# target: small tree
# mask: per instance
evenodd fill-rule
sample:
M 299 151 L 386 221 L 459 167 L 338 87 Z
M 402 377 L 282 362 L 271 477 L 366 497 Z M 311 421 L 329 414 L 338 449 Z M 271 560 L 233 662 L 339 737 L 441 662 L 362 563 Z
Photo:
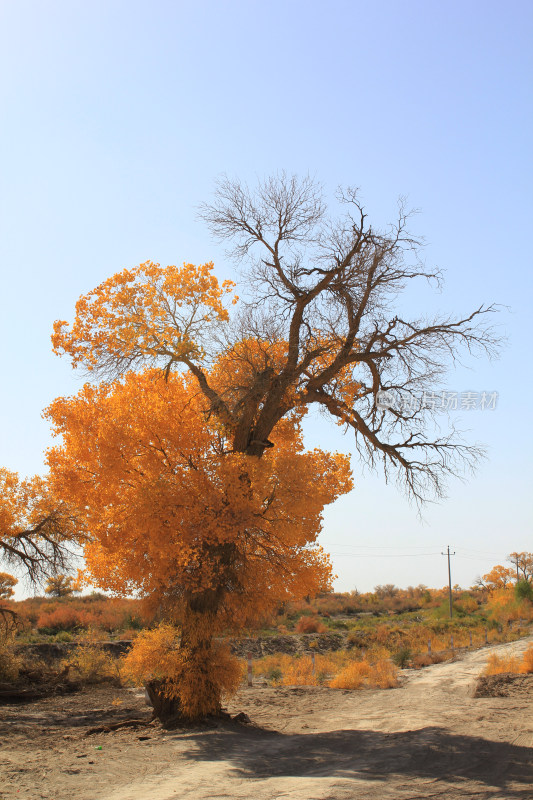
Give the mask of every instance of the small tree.
M 62 574 L 48 577 L 46 582 L 45 593 L 58 598 L 70 596 L 74 593 L 79 591 L 79 587 L 73 576 L 69 576 Z
M 496 565 L 487 573 L 480 578 L 478 578 L 476 584 L 491 591 L 498 589 L 503 588 L 512 582 L 514 575 L 513 569 L 500 565 Z
M 71 546 L 84 541 L 84 536 L 81 522 L 61 498 L 53 493 L 47 480 L 38 476 L 28 479 L 20 479 L 17 473 L 0 467 L 0 556 L 8 563 L 22 570 L 32 583 L 37 584 L 48 574 L 56 572 L 67 565 L 72 555 Z
M 390 598 L 394 598 L 398 594 L 399 590 L 395 585 L 391 584 L 386 584 L 384 585 L 378 585 L 374 587 L 374 592 L 379 599 Z
M 533 582 L 533 553 L 525 551 L 521 552 L 514 552 L 509 555 L 508 560 L 515 566 L 514 574 L 516 575 L 517 583 L 521 579 L 526 581 Z
M 15 592 L 13 587 L 18 583 L 18 579 L 8 573 L 0 572 L 0 599 L 8 599 L 13 596 Z

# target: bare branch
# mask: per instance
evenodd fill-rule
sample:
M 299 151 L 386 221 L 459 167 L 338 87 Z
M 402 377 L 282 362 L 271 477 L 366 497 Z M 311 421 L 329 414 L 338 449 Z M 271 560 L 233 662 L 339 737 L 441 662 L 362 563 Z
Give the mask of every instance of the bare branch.
M 464 315 L 407 318 L 398 313 L 398 298 L 417 280 L 441 287 L 441 271 L 427 267 L 421 256 L 423 241 L 409 233 L 411 214 L 400 199 L 395 223 L 382 230 L 371 226 L 356 189 L 339 190 L 340 214 L 327 218 L 322 188 L 309 177 L 301 179 L 283 173 L 259 182 L 255 189 L 225 177 L 218 182 L 213 203 L 201 206 L 200 213 L 216 238 L 228 244 L 233 257 L 246 263 L 244 294 L 231 318 L 220 297 L 231 289 L 222 285 L 206 298 L 203 279 L 193 265 L 163 269 L 149 262 L 132 271 L 123 271 L 105 284 L 105 310 L 99 306 L 101 287 L 84 299 L 81 307 L 95 314 L 101 329 L 96 337 L 86 319 L 72 330 L 84 335 L 82 348 L 68 339 L 78 364 L 89 345 L 89 368 L 95 376 L 119 378 L 127 371 L 148 367 L 160 370 L 167 378 L 173 369 L 189 370 L 206 401 L 206 413 L 219 416 L 224 440 L 232 442 L 234 451 L 260 457 L 269 445 L 272 431 L 286 414 L 302 414 L 307 404 L 316 403 L 354 430 L 361 455 L 372 465 L 381 460 L 387 474 L 394 469 L 410 495 L 420 501 L 432 495 L 442 496 L 445 478 L 479 458 L 479 448 L 467 449 L 453 431 L 441 437 L 432 436 L 433 419 L 420 399 L 423 392 L 443 389 L 448 370 L 467 356 L 496 357 L 502 340 L 491 322 L 497 307 L 483 305 Z M 376 400 L 382 391 L 392 392 L 400 401 L 398 408 L 382 409 Z M 108 314 L 112 319 L 112 337 L 104 336 Z M 190 292 L 190 275 L 195 275 L 197 290 Z M 143 314 L 156 303 L 148 324 Z M 57 347 L 62 342 L 58 322 Z
M 409 213 L 400 199 L 397 220 L 388 230 L 378 231 L 370 225 L 356 189 L 339 190 L 338 198 L 345 212 L 337 219 L 326 219 L 321 187 L 282 175 L 259 184 L 255 193 L 239 182 L 225 178 L 218 184 L 213 205 L 203 205 L 201 215 L 218 239 L 230 243 L 235 259 L 249 259 L 249 296 L 232 331 L 233 339 L 253 338 L 264 353 L 251 370 L 246 386 L 234 387 L 233 400 L 238 432 L 233 441 L 236 449 L 258 456 L 265 449 L 255 443 L 265 441 L 281 416 L 298 407 L 316 402 L 355 431 L 358 451 L 372 467 L 380 460 L 387 476 L 393 468 L 411 497 L 418 502 L 443 495 L 445 477 L 473 467 L 483 452 L 478 446 L 464 446 L 453 427 L 449 434 L 435 438 L 428 433 L 434 422 L 419 398 L 424 391 L 440 388 L 448 370 L 465 355 L 496 357 L 502 340 L 489 321 L 498 308 L 484 305 L 466 316 L 408 320 L 394 314 L 395 300 L 413 280 L 422 278 L 441 287 L 441 271 L 427 268 L 420 257 L 422 241 L 408 233 Z M 382 390 L 394 391 L 410 410 L 378 408 L 377 396 Z M 277 339 L 287 342 L 283 359 L 263 342 Z

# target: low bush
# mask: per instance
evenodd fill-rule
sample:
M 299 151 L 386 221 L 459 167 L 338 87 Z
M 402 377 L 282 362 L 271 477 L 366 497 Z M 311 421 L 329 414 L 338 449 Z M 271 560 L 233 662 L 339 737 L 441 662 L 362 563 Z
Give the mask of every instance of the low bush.
M 410 648 L 406 646 L 402 647 L 393 654 L 392 659 L 395 665 L 401 669 L 405 669 L 410 665 L 412 658 L 412 653 Z
M 303 656 L 292 659 L 290 664 L 284 671 L 280 680 L 280 685 L 289 686 L 316 685 L 318 680 L 314 671 L 312 661 L 310 657 Z
M 63 660 L 61 668 L 68 668 L 69 676 L 84 684 L 94 684 L 108 682 L 121 685 L 120 664 L 119 660 L 110 655 L 95 639 L 97 634 L 90 632 L 86 640 L 77 647 L 69 657 Z
M 331 688 L 352 689 L 357 689 L 365 687 L 372 688 L 392 688 L 398 685 L 397 674 L 397 670 L 394 664 L 388 659 L 381 659 L 371 665 L 367 660 L 351 662 L 328 683 Z
M 445 653 L 428 653 L 426 654 L 418 654 L 414 656 L 413 661 L 413 666 L 417 669 L 429 666 L 434 664 L 441 663 L 447 659 Z
M 372 672 L 370 665 L 367 661 L 355 661 L 349 664 L 334 677 L 329 683 L 330 688 L 353 689 L 357 689 L 361 688 Z
M 533 673 L 533 645 L 530 645 L 524 653 L 522 657 L 513 654 L 499 656 L 493 652 L 489 657 L 483 675 L 494 675 L 504 673 L 509 673 L 522 674 Z
M 236 692 L 245 673 L 245 664 L 233 656 L 226 645 L 215 641 L 205 658 L 205 652 L 200 651 L 196 653 L 189 648 L 180 647 L 180 632 L 173 626 L 161 623 L 157 628 L 141 631 L 137 637 L 130 652 L 122 659 L 124 675 L 135 685 L 150 682 L 159 682 L 166 698 L 175 700 L 179 703 L 180 713 L 186 718 L 196 718 L 219 711 L 219 696 L 230 697 Z
M 13 640 L 11 636 L 0 641 L 0 682 L 5 683 L 13 683 L 18 679 L 20 672 L 24 665 L 21 657 L 15 653 L 13 646 Z
M 397 670 L 394 664 L 390 660 L 384 659 L 377 662 L 372 666 L 371 681 L 372 686 L 383 689 L 396 687 L 398 684 Z
M 313 616 L 302 616 L 299 620 L 295 627 L 295 632 L 304 634 L 315 633 L 324 633 L 327 629 L 317 617 Z
M 533 673 L 533 645 L 530 645 L 525 652 L 523 656 L 521 667 L 521 671 L 525 673 Z
M 254 661 L 253 668 L 254 674 L 272 681 L 273 685 L 294 686 L 314 686 L 327 685 L 333 688 L 344 688 L 355 689 L 364 686 L 376 688 L 386 688 L 397 685 L 397 668 L 390 660 L 388 652 L 385 648 L 370 649 L 366 659 L 357 660 L 349 650 L 341 650 L 324 654 L 316 653 L 314 661 L 310 655 L 273 654 Z

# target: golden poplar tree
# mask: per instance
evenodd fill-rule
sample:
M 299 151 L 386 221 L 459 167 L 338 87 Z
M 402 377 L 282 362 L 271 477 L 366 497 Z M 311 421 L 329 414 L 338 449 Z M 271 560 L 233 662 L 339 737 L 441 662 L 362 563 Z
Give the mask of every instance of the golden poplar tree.
M 115 274 L 77 302 L 74 323 L 55 322 L 53 348 L 102 384 L 84 388 L 77 398 L 56 401 L 48 411 L 64 444 L 49 455 L 53 475 L 60 477 L 68 497 L 87 510 L 93 540 L 86 553 L 94 580 L 120 592 L 135 588 L 180 609 L 183 624 L 180 663 L 195 664 L 195 674 L 215 674 L 205 666 L 212 657 L 214 632 L 246 623 L 286 591 L 316 590 L 325 580 L 328 566 L 314 547 L 323 505 L 350 488 L 348 465 L 343 457 L 303 451 L 299 423 L 309 406 L 317 406 L 353 433 L 356 451 L 371 467 L 381 462 L 387 479 L 394 474 L 416 503 L 444 493 L 445 478 L 475 464 L 482 451 L 463 444 L 452 430 L 436 436 L 430 395 L 437 396 L 447 367 L 463 350 L 494 355 L 498 340 L 486 322 L 495 308 L 481 306 L 467 315 L 405 318 L 397 312 L 397 297 L 413 280 L 440 281 L 439 272 L 426 268 L 419 256 L 420 243 L 407 233 L 407 216 L 401 207 L 396 223 L 383 232 L 372 228 L 354 190 L 339 196 L 345 211 L 338 219 L 328 219 L 319 185 L 283 175 L 259 184 L 254 193 L 238 182 L 221 181 L 213 204 L 202 211 L 215 236 L 232 244 L 235 257 L 249 261 L 239 301 L 231 281 L 218 282 L 211 264 L 162 267 L 150 261 Z M 179 674 L 175 676 L 184 712 L 193 716 L 220 703 L 220 688 L 201 689 L 208 704 L 192 706 Z

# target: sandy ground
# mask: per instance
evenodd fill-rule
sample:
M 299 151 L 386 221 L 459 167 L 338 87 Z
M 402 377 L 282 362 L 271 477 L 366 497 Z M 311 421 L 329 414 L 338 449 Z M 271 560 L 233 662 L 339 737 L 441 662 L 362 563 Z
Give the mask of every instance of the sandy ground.
M 479 798 L 485 800 L 533 800 L 533 676 L 525 676 L 509 688 L 509 696 L 474 698 L 473 688 L 490 650 L 522 652 L 533 639 L 477 650 L 456 661 L 402 672 L 402 686 L 393 690 L 352 692 L 315 687 L 277 688 L 258 686 L 243 688 L 227 709 L 231 712 L 245 711 L 252 720 L 251 726 L 233 722 L 164 732 L 158 725 L 87 735 L 88 728 L 113 721 L 150 716 L 141 691 L 107 688 L 0 709 L 0 800 L 147 800 L 256 798 L 260 800 L 389 800 Z

